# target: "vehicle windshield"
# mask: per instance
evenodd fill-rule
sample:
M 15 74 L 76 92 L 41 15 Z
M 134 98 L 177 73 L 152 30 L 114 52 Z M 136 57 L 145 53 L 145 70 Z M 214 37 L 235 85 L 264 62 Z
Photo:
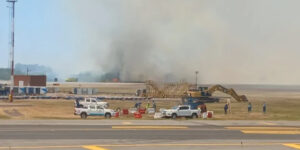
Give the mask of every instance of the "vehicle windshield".
M 102 100 L 101 99 L 91 98 L 91 101 L 94 102 L 101 102 Z
M 171 108 L 173 109 L 178 109 L 178 106 L 174 106 L 174 107 Z

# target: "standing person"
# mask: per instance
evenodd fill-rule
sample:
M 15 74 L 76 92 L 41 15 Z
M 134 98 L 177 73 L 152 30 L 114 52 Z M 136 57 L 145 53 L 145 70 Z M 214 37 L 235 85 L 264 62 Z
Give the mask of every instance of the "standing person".
M 204 111 L 204 104 L 202 104 L 200 105 L 201 113 L 205 112 Z
M 252 106 L 251 102 L 249 102 L 248 107 L 248 112 L 251 112 L 252 110 Z
M 201 113 L 203 113 L 207 112 L 206 106 L 203 102 L 203 104 L 201 104 L 200 109 L 201 109 Z
M 224 113 L 227 114 L 228 106 L 227 102 L 224 107 Z
M 203 119 L 206 119 L 207 113 L 207 109 L 205 104 L 204 103 L 200 105 L 201 113 Z
M 146 107 L 147 109 L 150 108 L 150 103 L 148 99 Z
M 228 111 L 230 114 L 231 112 L 231 100 L 229 99 L 227 99 Z
M 134 106 L 136 108 L 138 108 L 138 102 L 136 102 Z
M 266 113 L 266 102 L 264 102 L 263 107 L 263 113 Z
M 153 99 L 153 106 L 155 113 L 156 111 L 156 104 Z
M 201 115 L 202 112 L 201 111 L 201 105 L 197 105 L 199 106 L 197 108 Z
M 141 102 L 136 102 L 134 107 L 138 109 L 140 108 L 141 104 Z

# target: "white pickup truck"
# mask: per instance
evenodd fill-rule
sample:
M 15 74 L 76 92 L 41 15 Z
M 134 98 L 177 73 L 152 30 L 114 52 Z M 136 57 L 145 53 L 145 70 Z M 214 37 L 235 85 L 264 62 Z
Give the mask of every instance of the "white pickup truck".
M 201 111 L 196 109 L 190 109 L 192 108 L 188 105 L 181 105 L 174 107 L 171 109 L 167 109 L 162 111 L 162 113 L 163 117 L 175 119 L 178 117 L 190 117 L 194 119 L 194 118 L 198 118 L 199 114 L 200 116 Z
M 75 106 L 77 107 L 82 106 L 80 107 L 95 106 L 99 106 L 103 108 L 108 108 L 108 106 L 109 106 L 107 102 L 104 102 L 100 100 L 98 100 L 95 98 L 86 98 L 83 100 L 76 100 L 75 102 Z
M 115 111 L 111 109 L 107 109 L 100 106 L 85 106 L 81 108 L 74 107 L 75 111 L 74 109 L 74 115 L 81 115 L 79 116 L 83 119 L 85 119 L 89 116 L 103 116 L 107 119 L 111 118 L 111 117 L 116 115 L 116 112 Z

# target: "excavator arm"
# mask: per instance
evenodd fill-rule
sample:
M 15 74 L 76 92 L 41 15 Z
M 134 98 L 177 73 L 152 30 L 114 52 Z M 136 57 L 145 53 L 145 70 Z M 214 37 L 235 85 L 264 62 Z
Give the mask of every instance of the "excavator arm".
M 220 85 L 216 85 L 212 86 L 212 87 L 208 89 L 207 93 L 212 94 L 216 91 L 219 91 L 224 93 L 230 95 L 239 102 L 247 102 L 248 100 L 246 96 L 244 95 L 238 95 L 235 91 L 235 90 L 231 88 L 229 89 L 226 88 Z

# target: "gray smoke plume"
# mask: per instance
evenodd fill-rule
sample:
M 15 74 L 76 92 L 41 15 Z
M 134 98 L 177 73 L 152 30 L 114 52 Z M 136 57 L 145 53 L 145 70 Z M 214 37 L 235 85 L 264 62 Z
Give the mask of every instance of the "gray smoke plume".
M 200 83 L 300 83 L 300 71 L 295 71 L 293 66 L 300 63 L 299 61 L 295 61 L 300 54 L 298 43 L 300 27 L 300 20 L 297 15 L 300 11 L 297 7 L 300 1 L 288 0 L 284 1 L 276 0 L 248 0 L 244 1 L 236 0 L 220 1 L 214 0 L 109 0 L 73 0 L 64 6 L 64 13 L 68 12 L 72 18 L 77 32 L 83 36 L 81 44 L 89 45 L 84 48 L 84 52 L 89 54 L 87 58 L 94 60 L 94 68 L 115 77 L 119 77 L 123 81 L 141 81 L 151 79 L 161 81 L 177 81 L 181 80 L 194 81 L 194 72 L 198 69 Z
M 107 58 L 105 62 L 102 66 L 106 72 L 113 73 L 123 81 L 142 81 L 150 77 L 149 75 L 155 75 L 155 73 L 149 72 L 155 70 L 155 64 L 151 60 L 151 56 L 153 41 L 151 36 L 146 32 L 148 31 L 143 32 L 135 31 L 129 31 L 129 33 L 124 33 L 114 39 L 111 44 L 111 49 Z

